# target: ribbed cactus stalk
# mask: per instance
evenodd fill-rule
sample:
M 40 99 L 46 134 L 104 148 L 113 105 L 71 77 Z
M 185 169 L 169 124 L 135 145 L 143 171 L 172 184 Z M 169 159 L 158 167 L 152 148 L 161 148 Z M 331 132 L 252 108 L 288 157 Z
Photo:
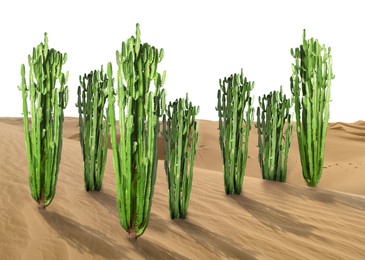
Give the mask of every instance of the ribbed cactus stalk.
M 171 219 L 184 219 L 186 218 L 192 186 L 194 161 L 198 145 L 198 137 L 197 124 L 195 117 L 199 111 L 199 107 L 195 107 L 188 99 L 188 94 L 185 99 L 181 98 L 169 103 L 167 113 L 163 115 L 164 158 L 164 165 L 168 183 L 168 194 L 170 215 Z
M 130 238 L 136 238 L 143 234 L 148 225 L 156 176 L 158 157 L 157 151 L 158 145 L 158 135 L 160 130 L 159 121 L 165 106 L 165 91 L 162 87 L 165 79 L 165 71 L 162 77 L 157 71 L 158 64 L 162 60 L 164 52 L 146 43 L 141 44 L 139 23 L 136 27 L 136 37 L 132 37 L 122 44 L 121 52 L 116 51 L 116 58 L 118 66 L 117 83 L 117 100 L 119 108 L 119 130 L 120 136 L 117 141 L 117 130 L 114 105 L 115 99 L 113 84 L 109 81 L 109 95 L 110 128 L 114 167 L 116 176 L 117 202 L 121 225 L 128 233 Z M 112 65 L 108 63 L 108 78 L 112 79 Z M 154 80 L 155 92 L 150 91 L 150 82 Z
M 44 43 L 40 43 L 36 48 L 33 48 L 33 54 L 28 56 L 29 70 L 28 81 L 27 83 L 24 63 L 21 66 L 21 74 L 22 82 L 20 88 L 22 92 L 23 104 L 24 129 L 25 133 L 26 149 L 28 157 L 29 175 L 29 181 L 32 198 L 38 203 L 38 207 L 43 209 L 51 203 L 55 195 L 62 148 L 62 132 L 64 116 L 63 110 L 65 109 L 68 102 L 68 88 L 66 84 L 68 77 L 68 73 L 64 74 L 61 70 L 67 59 L 67 53 L 63 54 L 56 50 L 48 48 L 48 42 L 47 33 L 44 34 Z M 32 120 L 27 119 L 29 114 Z
M 76 107 L 78 107 L 79 117 L 80 139 L 84 165 L 84 182 L 86 191 L 99 191 L 101 190 L 106 162 L 108 147 L 108 141 L 109 125 L 107 116 L 108 114 L 105 107 L 108 91 L 108 77 L 103 71 L 103 67 L 99 70 L 95 70 L 86 75 L 79 77 L 80 85 L 78 88 L 78 99 Z
M 218 91 L 218 104 L 217 108 L 219 119 L 219 141 L 223 159 L 225 194 L 240 194 L 242 190 L 243 179 L 244 177 L 248 153 L 248 141 L 253 115 L 252 98 L 250 95 L 255 83 L 247 81 L 247 78 L 243 76 L 243 71 L 239 74 L 234 74 L 229 77 L 219 81 L 220 87 Z
M 301 46 L 295 50 L 291 49 L 291 55 L 295 58 L 295 62 L 292 66 L 292 75 L 290 79 L 292 93 L 294 98 L 294 102 L 296 118 L 296 125 L 303 176 L 308 186 L 316 187 L 321 177 L 323 168 L 324 158 L 325 141 L 329 118 L 329 109 L 331 82 L 334 77 L 332 70 L 332 63 L 331 48 L 327 48 L 314 39 L 306 40 L 305 29 L 303 32 L 303 42 Z
M 256 126 L 258 133 L 258 143 L 259 153 L 258 157 L 263 179 L 285 182 L 286 180 L 288 154 L 291 142 L 293 126 L 291 124 L 291 118 L 290 111 L 291 105 L 291 100 L 286 98 L 286 95 L 283 95 L 281 87 L 279 91 L 275 91 L 271 92 L 267 95 L 263 95 L 263 98 L 259 97 L 259 102 L 260 106 L 257 109 L 257 122 Z

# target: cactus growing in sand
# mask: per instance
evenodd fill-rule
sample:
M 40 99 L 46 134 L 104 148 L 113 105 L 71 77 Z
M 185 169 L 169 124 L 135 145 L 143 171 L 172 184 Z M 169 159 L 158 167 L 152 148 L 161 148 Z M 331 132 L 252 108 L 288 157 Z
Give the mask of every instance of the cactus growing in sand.
M 68 102 L 68 88 L 66 85 L 68 78 L 68 73 L 64 74 L 61 70 L 67 59 L 67 53 L 63 54 L 53 49 L 48 49 L 48 41 L 47 33 L 44 34 L 44 43 L 40 43 L 37 47 L 33 48 L 33 55 L 28 55 L 29 73 L 27 83 L 24 63 L 21 66 L 21 74 L 22 82 L 19 88 L 22 92 L 23 106 L 23 116 L 26 146 L 28 158 L 29 176 L 29 183 L 32 197 L 38 203 L 38 207 L 43 209 L 51 203 L 55 195 L 61 157 L 62 145 L 62 132 L 64 117 L 63 111 L 66 107 Z M 29 114 L 32 120 L 27 119 Z
M 225 194 L 240 194 L 242 190 L 243 179 L 244 177 L 248 153 L 248 141 L 253 115 L 252 98 L 250 95 L 255 83 L 247 81 L 247 78 L 243 76 L 242 70 L 240 74 L 234 74 L 229 77 L 219 81 L 220 85 L 220 89 L 218 91 L 218 104 L 216 110 L 218 111 L 219 121 L 219 141 L 223 159 L 224 177 Z
M 182 98 L 178 99 L 173 103 L 169 102 L 167 113 L 163 115 L 164 158 L 164 165 L 168 183 L 169 210 L 171 219 L 186 219 L 192 185 L 194 161 L 197 149 L 198 137 L 197 124 L 195 117 L 199 111 L 199 107 L 195 107 L 188 99 L 188 95 L 186 95 L 186 99 Z
M 314 39 L 306 40 L 306 34 L 304 29 L 303 34 L 303 41 L 299 48 L 291 49 L 291 55 L 295 58 L 295 62 L 292 66 L 292 75 L 290 79 L 291 89 L 294 98 L 294 102 L 296 118 L 296 126 L 303 176 L 308 186 L 316 187 L 321 177 L 323 168 L 325 141 L 329 118 L 329 109 L 331 82 L 334 77 L 332 70 L 332 63 L 331 48 L 327 48 Z
M 78 100 L 76 105 L 79 113 L 80 143 L 82 151 L 84 166 L 84 183 L 86 191 L 100 191 L 102 184 L 106 162 L 108 147 L 108 140 L 109 126 L 107 113 L 105 107 L 107 99 L 107 93 L 108 79 L 107 75 L 103 73 L 103 67 L 99 70 L 91 71 L 87 76 L 86 73 L 83 77 L 79 76 L 80 85 L 78 88 Z
M 288 154 L 290 146 L 293 126 L 291 124 L 291 116 L 290 114 L 291 102 L 282 92 L 282 87 L 279 91 L 274 91 L 262 97 L 259 97 L 259 102 L 260 106 L 257 109 L 257 121 L 256 126 L 258 133 L 258 145 L 259 153 L 258 157 L 263 179 L 285 182 L 286 180 Z
M 121 225 L 128 233 L 130 238 L 136 238 L 142 235 L 148 225 L 156 176 L 158 157 L 157 150 L 158 136 L 160 129 L 159 121 L 165 106 L 165 91 L 162 87 L 165 79 L 165 71 L 162 76 L 157 71 L 158 64 L 162 60 L 164 52 L 146 43 L 142 44 L 140 38 L 140 29 L 138 23 L 136 29 L 136 37 L 132 37 L 122 44 L 121 52 L 116 51 L 116 58 L 118 66 L 117 83 L 117 101 L 119 108 L 119 122 L 116 122 L 114 105 L 115 97 L 112 81 L 108 83 L 108 104 L 110 116 L 110 129 L 113 154 L 113 160 L 116 178 L 117 198 L 118 211 Z M 109 80 L 112 78 L 112 67 L 109 62 L 107 71 Z M 155 92 L 150 91 L 150 82 L 154 80 Z M 116 123 L 119 123 L 119 140 L 117 140 L 117 130 Z

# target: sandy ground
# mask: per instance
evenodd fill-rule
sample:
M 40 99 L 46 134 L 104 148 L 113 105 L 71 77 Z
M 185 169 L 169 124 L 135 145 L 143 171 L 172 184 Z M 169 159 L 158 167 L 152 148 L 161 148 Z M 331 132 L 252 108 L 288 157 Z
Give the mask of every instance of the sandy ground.
M 28 170 L 22 119 L 1 118 L 0 125 L 0 259 L 365 259 L 365 122 L 359 121 L 351 124 L 335 123 L 330 125 L 326 143 L 325 165 L 322 178 L 317 188 L 307 188 L 302 177 L 297 141 L 294 135 L 289 157 L 287 183 L 279 183 L 262 180 L 257 159 L 257 130 L 253 127 L 250 135 L 249 156 L 243 192 L 240 196 L 226 196 L 224 192 L 221 154 L 219 148 L 217 122 L 199 121 L 200 144 L 196 158 L 193 187 L 187 219 L 182 221 L 170 221 L 167 200 L 167 186 L 162 160 L 158 166 L 158 173 L 149 226 L 144 235 L 134 242 L 128 241 L 126 232 L 120 226 L 116 206 L 115 185 L 111 150 L 109 152 L 102 192 L 84 192 L 82 161 L 78 136 L 77 119 L 65 118 L 63 151 L 56 196 L 51 205 L 44 211 L 40 211 L 30 195 L 28 184 Z

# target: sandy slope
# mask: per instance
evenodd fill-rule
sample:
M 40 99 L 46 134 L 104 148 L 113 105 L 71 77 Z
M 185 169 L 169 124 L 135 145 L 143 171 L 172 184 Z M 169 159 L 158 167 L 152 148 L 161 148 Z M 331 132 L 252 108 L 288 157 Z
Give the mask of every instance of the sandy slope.
M 353 124 L 336 123 L 331 125 L 328 133 L 324 173 L 318 189 L 307 188 L 301 176 L 296 136 L 293 140 L 289 163 L 288 183 L 278 183 L 261 180 L 257 159 L 256 129 L 252 128 L 248 163 L 243 194 L 231 197 L 224 194 L 217 126 L 215 122 L 200 121 L 200 146 L 196 159 L 196 166 L 188 218 L 184 221 L 170 221 L 167 203 L 167 189 L 162 160 L 159 164 L 150 224 L 144 235 L 132 244 L 127 240 L 125 231 L 120 227 L 116 207 L 115 186 L 111 152 L 109 155 L 102 192 L 88 193 L 84 191 L 81 154 L 77 133 L 76 120 L 67 118 L 65 123 L 63 152 L 56 197 L 46 211 L 39 211 L 29 193 L 27 164 L 22 123 L 19 119 L 0 119 L 0 259 L 177 259 L 218 259 L 222 258 L 237 259 L 365 259 L 365 123 L 360 121 Z

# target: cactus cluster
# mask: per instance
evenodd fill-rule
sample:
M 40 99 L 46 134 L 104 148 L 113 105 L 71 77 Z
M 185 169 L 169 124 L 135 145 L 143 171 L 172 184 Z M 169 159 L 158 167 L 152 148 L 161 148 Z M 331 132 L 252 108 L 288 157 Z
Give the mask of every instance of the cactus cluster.
M 329 118 L 329 109 L 331 82 L 334 77 L 332 70 L 332 63 L 331 48 L 327 48 L 312 38 L 307 41 L 304 29 L 303 34 L 303 41 L 299 48 L 291 49 L 291 55 L 295 58 L 295 62 L 292 66 L 292 75 L 290 79 L 291 89 L 294 99 L 294 103 L 296 118 L 296 127 L 300 154 L 303 176 L 308 186 L 316 187 L 321 177 L 323 168 L 325 141 Z
M 163 116 L 164 157 L 164 164 L 168 185 L 168 194 L 170 215 L 171 219 L 186 219 L 192 185 L 194 161 L 198 145 L 198 137 L 197 124 L 195 117 L 199 111 L 199 107 L 195 107 L 188 99 L 188 94 L 185 99 L 181 98 L 169 103 L 167 111 Z
M 263 98 L 259 97 L 259 105 L 257 108 L 257 121 L 256 126 L 258 133 L 258 146 L 259 152 L 258 157 L 263 179 L 285 182 L 286 180 L 288 154 L 290 146 L 293 126 L 291 124 L 291 118 L 290 111 L 291 105 L 291 100 L 286 98 L 286 95 L 283 95 L 282 88 L 280 88 L 280 91 L 275 91 L 271 92 L 267 95 L 263 95 Z
M 23 114 L 26 148 L 28 157 L 29 175 L 29 183 L 32 197 L 38 203 L 38 207 L 43 209 L 51 203 L 55 195 L 62 148 L 62 133 L 64 117 L 63 111 L 66 107 L 68 102 L 68 88 L 66 85 L 68 78 L 68 73 L 64 74 L 61 70 L 67 59 L 67 53 L 63 54 L 56 50 L 48 48 L 48 40 L 47 33 L 44 34 L 44 43 L 40 43 L 37 47 L 33 48 L 33 54 L 28 56 L 29 72 L 28 83 L 26 79 L 25 65 L 21 64 L 21 76 L 22 80 L 20 88 L 22 92 L 23 104 Z M 30 123 L 28 117 L 29 113 L 31 117 Z
M 113 154 L 113 160 L 116 178 L 117 202 L 121 225 L 128 233 L 130 238 L 136 238 L 143 234 L 148 224 L 155 184 L 158 158 L 157 151 L 158 135 L 160 130 L 159 121 L 165 107 L 165 91 L 162 87 L 165 79 L 165 71 L 162 76 L 157 71 L 158 64 L 162 60 L 164 52 L 146 43 L 141 44 L 139 24 L 136 28 L 136 37 L 130 37 L 127 41 L 122 43 L 121 52 L 116 51 L 116 60 L 118 65 L 117 82 L 117 101 L 119 109 L 119 140 L 117 140 L 117 130 L 114 105 L 116 97 L 112 81 L 108 82 L 108 96 L 110 119 L 110 129 Z M 109 79 L 112 79 L 112 67 L 110 62 L 107 70 Z M 151 80 L 155 86 L 155 92 L 150 91 Z
M 107 100 L 108 82 L 108 77 L 103 71 L 103 66 L 100 70 L 95 70 L 86 75 L 79 77 L 80 85 L 78 88 L 78 98 L 76 106 L 78 108 L 79 116 L 80 138 L 80 143 L 82 151 L 84 166 L 84 182 L 86 191 L 99 191 L 101 190 L 106 162 L 108 147 L 108 137 L 109 131 L 108 114 L 105 105 Z
M 219 121 L 219 141 L 223 159 L 225 194 L 240 194 L 242 190 L 243 179 L 244 177 L 248 153 L 248 140 L 251 127 L 251 123 L 253 119 L 253 112 L 251 91 L 254 87 L 254 83 L 249 81 L 243 75 L 242 69 L 240 74 L 234 74 L 229 77 L 219 81 L 220 87 L 218 91 L 218 104 L 216 110 L 218 111 Z
M 164 55 L 164 51 L 141 41 L 139 24 L 136 24 L 136 35 L 122 43 L 121 50 L 116 52 L 117 72 L 115 91 L 112 64 L 108 63 L 106 74 L 102 68 L 79 77 L 78 98 L 76 105 L 79 113 L 80 141 L 83 155 L 85 190 L 101 190 L 105 167 L 110 133 L 116 182 L 117 206 L 121 226 L 128 232 L 129 238 L 135 239 L 143 234 L 148 226 L 156 178 L 158 158 L 158 136 L 160 132 L 160 119 L 163 114 L 164 163 L 168 184 L 170 218 L 186 218 L 192 187 L 194 162 L 199 139 L 198 125 L 195 118 L 199 111 L 186 97 L 170 102 L 166 111 L 164 82 L 166 73 L 158 73 L 157 68 Z M 293 100 L 296 117 L 296 126 L 303 176 L 308 186 L 316 186 L 320 180 L 323 168 L 325 140 L 328 126 L 331 82 L 333 78 L 331 50 L 312 38 L 307 41 L 304 29 L 302 46 L 290 52 L 295 59 L 290 80 L 292 99 L 288 99 L 281 89 L 259 98 L 256 127 L 258 132 L 259 161 L 263 178 L 269 180 L 286 181 L 288 155 L 293 131 L 290 112 Z M 24 63 L 21 67 L 21 84 L 18 88 L 22 91 L 24 128 L 29 170 L 29 183 L 32 197 L 41 209 L 45 209 L 52 201 L 55 195 L 62 148 L 62 133 L 65 109 L 68 102 L 68 72 L 63 74 L 62 69 L 68 56 L 48 47 L 48 38 L 45 32 L 44 43 L 39 44 L 28 57 L 29 71 L 27 81 Z M 248 156 L 248 142 L 254 110 L 252 106 L 253 98 L 251 94 L 255 82 L 249 82 L 242 72 L 219 80 L 220 89 L 217 94 L 218 103 L 216 108 L 219 119 L 219 142 L 223 160 L 224 184 L 226 194 L 241 194 Z M 116 114 L 115 102 L 119 106 Z M 154 91 L 149 90 L 154 84 Z

